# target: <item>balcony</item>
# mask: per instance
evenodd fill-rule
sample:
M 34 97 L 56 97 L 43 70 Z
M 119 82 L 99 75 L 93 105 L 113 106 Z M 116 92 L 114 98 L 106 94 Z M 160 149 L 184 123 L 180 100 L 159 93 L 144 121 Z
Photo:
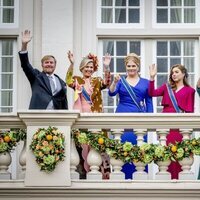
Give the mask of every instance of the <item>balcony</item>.
M 200 161 L 199 156 L 194 156 L 194 163 L 186 166 L 184 173 L 179 175 L 179 180 L 170 180 L 170 177 L 165 168 L 160 168 L 152 162 L 148 166 L 148 173 L 145 173 L 140 166 L 134 175 L 134 180 L 125 180 L 124 175 L 120 170 L 123 163 L 118 160 L 111 160 L 112 171 L 109 179 L 102 179 L 102 174 L 97 170 L 99 167 L 97 163 L 101 162 L 101 158 L 97 151 L 91 150 L 90 155 L 92 161 L 90 163 L 91 171 L 87 174 L 86 179 L 80 179 L 75 167 L 79 161 L 73 141 L 71 137 L 71 129 L 86 129 L 96 133 L 101 131 L 102 128 L 112 132 L 113 140 L 119 139 L 122 134 L 124 129 L 133 129 L 137 136 L 138 145 L 142 145 L 144 135 L 148 133 L 148 143 L 158 143 L 162 145 L 166 145 L 166 136 L 170 129 L 179 129 L 183 135 L 183 139 L 189 139 L 193 137 L 199 137 L 200 127 L 200 114 L 187 114 L 183 113 L 179 114 L 138 114 L 134 113 L 128 114 L 107 114 L 102 113 L 86 114 L 81 114 L 75 111 L 36 111 L 19 111 L 16 116 L 4 114 L 0 114 L 0 124 L 1 129 L 19 128 L 27 128 L 27 142 L 25 146 L 26 150 L 22 153 L 23 142 L 21 141 L 19 146 L 13 151 L 11 163 L 6 164 L 2 164 L 2 158 L 0 161 L 0 199 L 40 199 L 57 199 L 61 200 L 66 199 L 126 199 L 157 199 L 161 200 L 172 199 L 188 199 L 195 200 L 200 199 L 200 182 L 197 177 Z M 54 171 L 50 173 L 40 171 L 39 167 L 35 161 L 35 158 L 29 147 L 34 133 L 40 128 L 46 128 L 49 126 L 53 126 L 58 128 L 65 136 L 65 160 L 59 163 Z

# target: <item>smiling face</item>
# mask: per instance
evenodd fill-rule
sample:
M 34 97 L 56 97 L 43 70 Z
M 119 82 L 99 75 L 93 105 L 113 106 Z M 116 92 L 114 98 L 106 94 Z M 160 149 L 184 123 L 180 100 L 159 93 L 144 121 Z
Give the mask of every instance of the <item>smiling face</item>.
M 54 70 L 55 72 L 56 65 L 56 61 L 54 57 L 48 56 L 46 58 L 45 56 L 42 60 L 42 64 L 43 72 L 50 75 L 53 74 Z
M 91 77 L 94 72 L 94 69 L 93 62 L 88 62 L 86 66 L 81 70 L 82 73 L 84 78 L 88 78 Z
M 182 81 L 184 79 L 185 73 L 182 72 L 178 67 L 174 67 L 171 72 L 171 76 L 173 81 L 176 82 Z
M 134 76 L 138 74 L 139 70 L 139 68 L 135 62 L 131 59 L 127 62 L 126 67 L 126 71 L 129 77 L 130 76 Z

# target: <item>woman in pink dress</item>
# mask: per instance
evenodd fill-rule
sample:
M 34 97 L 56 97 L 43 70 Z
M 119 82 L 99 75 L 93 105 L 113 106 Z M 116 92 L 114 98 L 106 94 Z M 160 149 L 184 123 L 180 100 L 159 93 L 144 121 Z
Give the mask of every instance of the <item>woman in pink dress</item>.
M 102 98 L 101 91 L 106 88 L 110 86 L 111 79 L 110 78 L 110 72 L 109 67 L 111 59 L 110 55 L 106 54 L 103 61 L 104 71 L 104 80 L 100 77 L 93 77 L 92 74 L 98 70 L 98 60 L 96 55 L 90 54 L 83 58 L 80 64 L 79 69 L 83 76 L 73 76 L 74 64 L 74 59 L 73 55 L 69 50 L 68 54 L 68 58 L 71 64 L 68 69 L 66 77 L 66 82 L 68 86 L 74 89 L 74 102 L 73 109 L 78 110 L 82 113 L 88 113 L 95 112 L 99 113 L 103 111 Z M 82 152 L 82 156 L 84 160 L 81 160 L 82 164 L 84 164 L 84 168 L 82 168 L 82 178 L 85 178 L 85 174 L 89 171 L 89 166 L 86 161 L 89 150 L 89 145 L 82 145 Z M 108 161 L 104 157 L 107 155 L 102 155 L 103 163 L 104 168 L 101 165 L 101 170 L 104 178 L 107 178 L 107 174 L 103 172 L 106 172 L 105 166 Z M 78 149 L 80 155 L 81 149 Z M 78 166 L 81 168 L 81 165 Z
M 154 80 L 157 73 L 157 69 L 155 65 L 156 64 L 154 64 L 149 67 L 150 69 L 150 76 L 149 95 L 153 97 L 158 96 L 162 96 L 162 99 L 163 113 L 187 112 L 194 112 L 194 102 L 195 90 L 191 87 L 189 86 L 188 81 L 188 75 L 187 70 L 183 65 L 179 64 L 173 65 L 170 71 L 169 80 L 169 82 L 164 84 L 160 87 L 156 89 L 154 87 Z M 182 141 L 182 136 L 179 132 L 178 130 L 170 130 L 170 132 L 167 136 L 167 144 L 171 143 L 174 144 L 178 142 Z M 178 179 L 178 175 L 181 170 L 181 165 L 177 162 L 171 162 L 170 166 L 169 166 L 168 170 L 171 174 L 171 178 L 174 179 Z M 173 100 L 177 101 L 176 102 L 175 104 Z M 172 90 L 171 95 L 170 94 L 170 90 L 171 92 Z

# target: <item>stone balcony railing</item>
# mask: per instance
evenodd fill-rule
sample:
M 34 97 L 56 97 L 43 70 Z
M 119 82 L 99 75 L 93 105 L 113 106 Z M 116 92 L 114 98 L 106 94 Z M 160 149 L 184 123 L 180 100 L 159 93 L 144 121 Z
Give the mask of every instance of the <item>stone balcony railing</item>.
M 26 150 L 22 153 L 18 152 L 12 161 L 2 163 L 0 159 L 0 199 L 10 199 L 14 196 L 18 199 L 30 199 L 25 197 L 27 194 L 30 198 L 45 199 L 52 195 L 57 199 L 75 199 L 88 198 L 92 196 L 93 200 L 108 197 L 115 199 L 128 199 L 134 197 L 138 199 L 147 199 L 148 197 L 162 199 L 200 199 L 200 181 L 196 180 L 200 164 L 199 157 L 194 157 L 194 162 L 183 164 L 184 171 L 179 176 L 179 180 L 171 180 L 166 165 L 161 163 L 159 167 L 153 163 L 149 164 L 149 169 L 147 173 L 143 171 L 144 167 L 143 165 L 136 166 L 138 171 L 133 174 L 134 180 L 124 180 L 124 174 L 120 171 L 123 164 L 123 162 L 110 158 L 112 171 L 110 175 L 110 179 L 102 180 L 102 175 L 98 170 L 99 166 L 102 162 L 101 157 L 94 149 L 91 149 L 88 156 L 91 171 L 87 175 L 86 180 L 79 179 L 79 175 L 75 169 L 79 162 L 79 158 L 73 141 L 71 138 L 71 129 L 88 129 L 95 132 L 105 129 L 112 131 L 114 139 L 119 139 L 122 134 L 124 129 L 133 129 L 137 136 L 138 145 L 143 144 L 143 135 L 148 134 L 148 143 L 155 143 L 166 144 L 166 137 L 170 129 L 179 129 L 184 139 L 188 139 L 199 136 L 200 128 L 200 114 L 148 114 L 126 113 L 121 114 L 95 113 L 87 113 L 81 114 L 76 111 L 19 111 L 16 116 L 1 114 L 0 119 L 0 129 L 21 128 L 27 128 L 27 137 Z M 29 148 L 33 135 L 38 128 L 45 128 L 49 126 L 53 126 L 58 128 L 65 136 L 65 148 L 66 150 L 64 162 L 59 163 L 57 167 L 53 172 L 49 174 L 40 171 L 36 163 L 33 155 Z M 14 179 L 11 171 L 9 165 L 13 167 L 16 171 L 16 178 Z

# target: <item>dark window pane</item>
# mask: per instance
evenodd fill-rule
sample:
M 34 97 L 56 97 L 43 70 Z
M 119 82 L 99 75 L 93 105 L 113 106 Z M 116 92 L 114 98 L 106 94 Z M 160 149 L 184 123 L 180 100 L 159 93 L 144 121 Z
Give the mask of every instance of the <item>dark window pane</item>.
M 4 10 L 3 8 L 3 23 L 13 23 L 14 21 L 14 9 L 9 9 L 5 8 Z
M 102 6 L 112 6 L 112 0 L 102 0 L 101 3 L 102 1 Z
M 124 58 L 118 58 L 116 59 L 117 69 L 117 73 L 122 73 L 126 71 L 124 62 Z
M 161 74 L 157 75 L 157 89 L 159 87 L 168 81 L 168 75 L 163 74 L 165 75 L 159 75 Z
M 168 47 L 167 49 L 167 42 L 163 42 L 159 41 L 161 42 L 157 42 L 157 55 L 160 56 L 167 56 L 168 52 L 167 54 Z
M 115 6 L 126 6 L 126 0 L 115 0 Z
M 157 58 L 157 71 L 160 72 L 168 72 L 168 62 L 167 58 Z
M 157 0 L 157 6 L 168 6 L 168 0 Z
M 140 5 L 140 1 L 138 0 L 129 0 L 129 6 L 139 6 Z
M 115 23 L 126 23 L 126 9 L 115 9 Z
M 170 58 L 170 66 L 172 66 L 176 64 L 181 64 L 181 58 Z
M 106 55 L 104 54 L 109 53 L 110 55 L 114 55 L 114 41 L 103 41 L 103 55 Z
M 183 63 L 187 69 L 189 73 L 190 72 L 194 72 L 194 65 L 195 67 L 194 62 L 194 58 L 184 58 Z
M 192 41 L 184 41 L 184 56 L 194 56 L 194 52 L 195 48 L 194 45 L 194 41 L 190 40 Z
M 114 108 L 104 108 L 104 113 L 114 113 Z
M 11 108 L 1 108 L 1 112 L 6 112 L 4 113 L 11 112 L 12 112 L 13 109 Z
M 157 9 L 157 23 L 168 23 L 168 13 L 167 9 Z
M 116 44 L 117 56 L 123 56 L 127 55 L 127 42 L 121 41 L 120 41 L 116 42 Z
M 6 57 L 2 57 L 2 72 L 13 72 L 13 58 Z
M 1 106 L 12 106 L 12 92 L 10 91 L 2 91 L 1 94 Z
M 195 23 L 196 19 L 195 21 L 195 9 L 184 9 L 184 23 Z
M 130 53 L 136 53 L 139 57 L 141 54 L 141 46 L 139 40 L 138 42 L 136 41 L 131 41 L 130 44 Z
M 113 106 L 114 104 L 114 98 L 109 96 L 108 93 L 107 89 L 106 91 L 103 92 L 103 98 L 104 106 Z
M 195 0 L 184 0 L 184 6 L 195 6 Z
M 173 56 L 178 56 L 176 55 L 180 56 L 181 54 L 181 43 L 178 41 L 171 41 L 170 44 L 170 55 Z
M 139 13 L 139 9 L 129 9 L 129 23 L 139 23 L 140 19 Z
M 170 2 L 170 6 L 181 6 L 182 4 L 182 0 L 171 0 Z
M 12 89 L 13 87 L 13 75 L 9 74 L 2 74 L 1 77 L 1 89 Z
M 193 74 L 189 74 L 188 81 L 191 86 L 195 87 L 195 81 L 194 83 L 195 79 Z
M 157 97 L 157 106 L 161 106 L 162 97 Z
M 104 23 L 112 23 L 113 21 L 112 13 L 112 9 L 108 9 L 102 8 L 101 11 L 102 11 L 101 16 L 101 22 Z
M 3 0 L 3 6 L 14 6 L 14 0 Z
M 5 55 L 13 55 L 13 41 L 11 40 L 2 40 L 2 56 Z
M 170 12 L 170 22 L 173 23 L 181 23 L 181 19 L 182 13 L 180 8 L 176 8 L 178 9 L 171 9 Z

